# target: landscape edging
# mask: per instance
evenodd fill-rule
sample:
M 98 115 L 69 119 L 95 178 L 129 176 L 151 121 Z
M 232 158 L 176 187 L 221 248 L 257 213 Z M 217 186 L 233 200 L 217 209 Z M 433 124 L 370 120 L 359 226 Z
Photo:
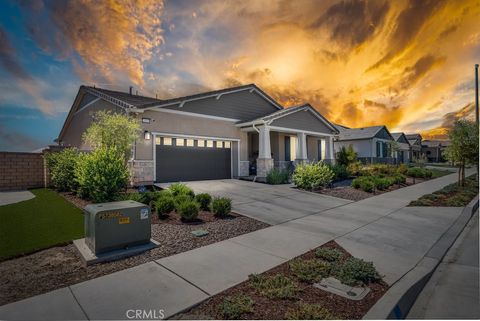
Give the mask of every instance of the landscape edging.
M 369 311 L 363 318 L 364 320 L 381 319 L 405 319 L 408 313 L 419 295 L 441 262 L 444 257 L 475 213 L 479 207 L 479 194 L 462 210 L 460 215 L 444 234 L 440 238 L 414 268 L 407 273 L 391 287 Z

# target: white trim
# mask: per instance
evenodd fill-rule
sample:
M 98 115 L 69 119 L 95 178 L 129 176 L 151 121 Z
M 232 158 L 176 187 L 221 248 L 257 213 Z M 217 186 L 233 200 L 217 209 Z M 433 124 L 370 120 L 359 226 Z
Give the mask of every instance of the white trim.
M 198 135 L 180 134 L 174 133 L 156 132 L 152 132 L 152 134 L 162 136 L 175 137 L 199 139 L 217 140 L 224 141 L 240 141 L 240 139 L 236 138 L 224 137 L 204 136 Z
M 152 111 L 168 113 L 181 115 L 190 116 L 209 119 L 226 121 L 231 122 L 236 122 L 240 121 L 239 119 L 235 119 L 208 115 L 196 113 L 180 111 L 162 108 L 157 108 L 159 109 L 151 109 Z
M 125 102 L 125 101 L 118 99 L 99 91 L 93 88 L 84 87 L 86 91 L 109 102 L 114 104 L 118 106 L 127 111 L 130 109 L 134 109 L 137 110 L 135 106 Z
M 288 133 L 303 133 L 314 136 L 325 137 L 325 136 L 330 137 L 334 137 L 337 135 L 332 134 L 317 132 L 301 130 L 302 129 L 294 129 L 281 127 L 273 126 L 269 126 L 271 130 L 273 130 Z
M 79 113 L 90 106 L 95 103 L 101 99 L 102 98 L 98 97 L 97 98 L 86 104 L 75 112 L 74 115 L 78 114 Z

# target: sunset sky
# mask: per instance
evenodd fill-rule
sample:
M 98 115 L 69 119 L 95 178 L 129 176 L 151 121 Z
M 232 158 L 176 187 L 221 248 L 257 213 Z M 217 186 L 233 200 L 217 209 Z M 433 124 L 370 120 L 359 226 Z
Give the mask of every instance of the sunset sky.
M 286 106 L 308 102 L 331 121 L 353 127 L 386 124 L 391 131 L 420 132 L 426 137 L 444 137 L 446 130 L 459 117 L 472 117 L 474 105 L 474 64 L 480 62 L 480 0 L 344 1 L 291 1 L 244 0 L 240 1 L 156 1 L 142 0 L 97 2 L 92 0 L 58 1 L 0 1 L 0 150 L 31 150 L 54 143 L 80 84 L 84 84 L 125 91 L 132 85 L 142 94 L 166 98 L 242 84 L 255 83 Z

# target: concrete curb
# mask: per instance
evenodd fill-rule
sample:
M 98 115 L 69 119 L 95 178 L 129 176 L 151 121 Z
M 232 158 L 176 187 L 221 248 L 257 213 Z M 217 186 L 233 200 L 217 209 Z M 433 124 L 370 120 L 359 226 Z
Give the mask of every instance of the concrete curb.
M 457 219 L 432 247 L 413 269 L 408 272 L 389 289 L 385 294 L 367 313 L 363 318 L 366 320 L 391 319 L 405 319 L 408 313 L 415 302 L 418 296 L 450 248 L 454 243 L 467 224 L 479 208 L 479 194 L 463 209 L 461 214 Z

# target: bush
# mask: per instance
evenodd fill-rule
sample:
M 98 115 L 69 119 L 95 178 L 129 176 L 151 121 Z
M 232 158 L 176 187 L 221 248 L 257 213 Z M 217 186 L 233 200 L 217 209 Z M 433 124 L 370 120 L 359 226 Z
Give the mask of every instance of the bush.
M 352 163 L 354 163 L 357 159 L 357 154 L 354 149 L 352 145 L 348 145 L 348 147 L 342 146 L 337 154 L 337 163 L 340 165 L 347 166 Z
M 172 196 L 174 198 L 174 202 L 177 213 L 178 211 L 177 206 L 183 203 L 188 202 L 194 200 L 188 195 L 181 194 L 174 197 Z
M 294 298 L 296 294 L 299 290 L 295 283 L 290 279 L 281 274 L 277 274 L 274 276 L 267 276 L 251 274 L 249 278 L 251 286 L 261 295 L 265 296 L 271 299 L 277 298 L 280 299 L 290 299 Z
M 412 167 L 407 170 L 407 176 L 418 178 L 431 178 L 433 174 L 434 173 L 430 170 L 425 168 L 416 167 Z
M 223 316 L 228 319 L 238 319 L 245 313 L 253 312 L 253 308 L 254 302 L 249 296 L 242 294 L 226 297 L 220 305 L 220 310 Z
M 180 195 L 187 195 L 193 199 L 195 196 L 193 190 L 184 184 L 180 183 L 174 183 L 168 188 L 174 197 Z
M 300 280 L 304 282 L 315 282 L 329 275 L 331 267 L 330 263 L 316 259 L 305 260 L 303 259 L 297 259 L 290 262 L 289 265 L 293 275 L 294 275 Z
M 342 265 L 335 269 L 335 277 L 340 280 L 344 284 L 354 286 L 368 283 L 377 281 L 381 279 L 372 262 L 367 262 L 361 259 L 351 257 L 345 261 Z
M 450 207 L 462 207 L 466 206 L 470 202 L 472 198 L 467 195 L 463 194 L 458 194 L 456 195 L 451 197 L 446 200 L 445 204 Z
M 175 202 L 173 196 L 162 196 L 154 202 L 154 207 L 156 210 L 159 217 L 167 215 L 175 209 Z
M 276 185 L 279 184 L 287 184 L 288 182 L 288 172 L 280 170 L 276 168 L 272 168 L 267 175 L 266 180 L 268 184 Z
M 335 164 L 335 165 L 330 166 L 331 170 L 333 171 L 335 180 L 340 180 L 348 178 L 350 175 L 350 174 L 346 166 L 344 165 Z
M 387 189 L 392 183 L 391 179 L 385 178 L 374 177 L 373 181 L 376 189 L 383 190 Z
M 218 197 L 213 200 L 212 205 L 212 210 L 215 216 L 220 217 L 225 217 L 230 214 L 232 206 L 232 200 L 228 198 L 224 197 L 218 198 Z
M 324 260 L 330 262 L 334 262 L 338 261 L 343 257 L 343 253 L 339 250 L 334 248 L 320 248 L 316 250 L 315 255 L 316 257 Z
M 357 188 L 355 189 L 360 189 L 366 192 L 373 192 L 373 191 L 375 187 L 375 183 L 373 177 L 369 176 L 362 176 L 357 178 L 352 181 L 352 187 Z
M 294 310 L 292 309 L 288 310 L 285 316 L 286 319 L 295 320 L 330 320 L 337 319 L 330 311 L 317 304 L 299 303 L 299 308 Z
M 397 169 L 397 172 L 403 175 L 406 175 L 408 171 L 408 166 L 405 164 L 400 164 Z
M 183 221 L 191 221 L 195 220 L 198 216 L 199 210 L 199 204 L 196 202 L 192 200 L 186 200 L 180 203 L 179 203 L 175 206 L 176 210 L 181 217 Z
M 79 157 L 79 152 L 74 148 L 67 148 L 59 152 L 53 152 L 45 154 L 45 158 L 48 169 L 49 169 L 51 182 L 54 188 L 60 191 L 65 191 L 72 192 L 77 189 L 77 183 L 75 179 L 75 168 L 77 164 Z
M 433 201 L 428 199 L 420 199 L 412 201 L 411 201 L 409 205 L 407 206 L 431 206 L 433 205 Z
M 79 158 L 75 171 L 75 176 L 78 183 L 78 194 L 82 197 L 89 199 L 96 203 L 101 202 L 105 202 L 114 200 L 118 197 L 121 190 L 127 187 L 129 176 L 129 172 L 125 163 L 123 155 L 114 148 L 100 148 L 90 153 L 84 154 Z
M 351 174 L 349 175 L 357 176 L 359 175 L 361 170 L 363 166 L 363 164 L 359 161 L 357 161 L 352 163 L 347 166 L 347 171 Z
M 202 194 L 198 194 L 195 196 L 195 200 L 199 203 L 200 207 L 200 209 L 204 211 L 208 211 L 210 210 L 210 206 L 212 199 L 212 197 L 207 193 L 200 193 Z
M 299 188 L 308 190 L 312 190 L 329 185 L 332 181 L 334 174 L 332 170 L 327 165 L 322 162 L 315 162 L 317 163 L 302 164 L 298 165 L 295 169 L 293 175 L 293 181 L 295 185 Z
M 393 176 L 392 177 L 393 179 L 395 184 L 405 184 L 406 182 L 406 176 L 400 173 L 397 173 Z

